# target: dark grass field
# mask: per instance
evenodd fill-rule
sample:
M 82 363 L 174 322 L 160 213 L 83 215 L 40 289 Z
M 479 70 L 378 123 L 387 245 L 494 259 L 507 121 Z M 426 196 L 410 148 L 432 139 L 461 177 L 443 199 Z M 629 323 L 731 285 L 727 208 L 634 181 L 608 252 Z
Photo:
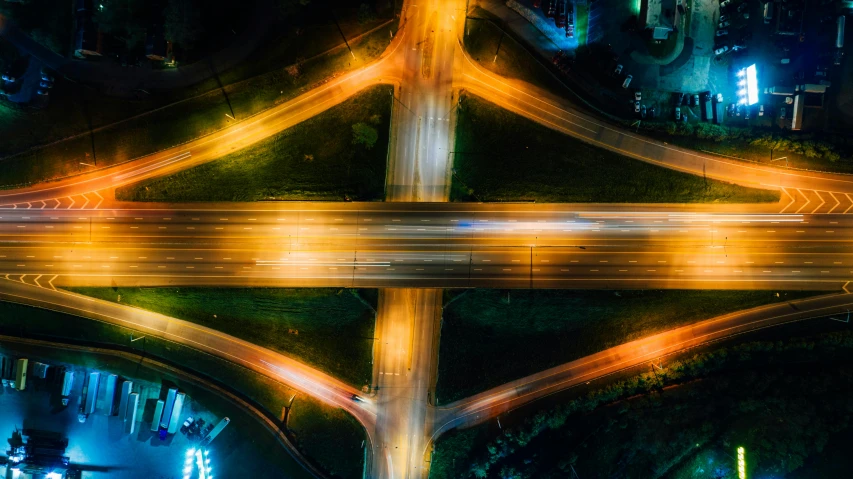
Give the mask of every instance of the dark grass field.
M 116 196 L 119 200 L 180 202 L 197 201 L 323 200 L 335 201 L 352 200 L 378 200 L 383 199 L 391 105 L 390 87 L 378 86 L 364 91 L 349 100 L 267 139 L 208 163 L 169 176 L 147 180 L 117 189 Z M 352 144 L 352 125 L 360 122 L 370 124 L 378 132 L 378 140 L 372 148 Z
M 451 201 L 502 202 L 506 201 L 636 203 L 754 203 L 779 201 L 780 192 L 743 187 L 663 168 L 626 157 L 588 144 L 540 125 L 471 95 L 465 95 L 458 114 Z
M 356 296 L 357 290 L 318 289 L 246 288 L 100 288 L 79 287 L 68 289 L 74 292 L 114 302 L 121 296 L 121 303 L 196 323 L 271 349 L 318 368 L 357 387 L 370 382 L 372 371 L 372 359 L 375 313 Z
M 451 402 L 530 374 L 648 335 L 743 309 L 820 294 L 813 292 L 782 292 L 778 298 L 771 291 L 712 291 L 690 290 L 612 291 L 572 290 L 536 290 L 530 291 L 477 289 L 464 292 L 446 304 L 443 315 L 436 395 L 440 403 Z

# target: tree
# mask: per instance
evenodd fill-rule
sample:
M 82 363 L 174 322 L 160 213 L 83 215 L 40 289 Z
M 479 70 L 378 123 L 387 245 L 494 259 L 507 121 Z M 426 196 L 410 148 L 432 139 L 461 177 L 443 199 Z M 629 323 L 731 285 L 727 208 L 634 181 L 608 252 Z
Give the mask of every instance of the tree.
M 108 33 L 125 43 L 125 47 L 130 50 L 142 44 L 144 40 L 146 30 L 142 20 L 145 16 L 145 0 L 99 0 L 94 19 L 101 31 Z
M 357 15 L 358 22 L 361 24 L 365 24 L 375 20 L 376 16 L 374 10 L 371 5 L 366 3 L 362 3 L 359 7 Z
M 376 129 L 368 125 L 368 124 L 360 122 L 352 125 L 353 137 L 352 143 L 356 145 L 363 145 L 368 150 L 373 148 L 378 139 L 378 133 Z
M 203 31 L 201 24 L 200 9 L 193 0 L 169 0 L 165 15 L 165 32 L 167 40 L 173 43 L 181 46 L 186 50 L 191 48 L 198 39 Z

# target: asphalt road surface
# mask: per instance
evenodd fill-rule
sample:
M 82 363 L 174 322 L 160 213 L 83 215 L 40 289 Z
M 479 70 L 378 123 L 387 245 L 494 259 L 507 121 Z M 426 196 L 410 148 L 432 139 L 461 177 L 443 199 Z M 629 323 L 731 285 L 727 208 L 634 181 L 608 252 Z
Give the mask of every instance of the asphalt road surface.
M 835 290 L 853 278 L 853 257 L 849 251 L 853 236 L 853 218 L 841 215 L 821 215 L 655 212 L 576 211 L 547 208 L 513 212 L 485 205 L 462 212 L 436 204 L 409 213 L 403 204 L 388 205 L 390 212 L 374 207 L 360 210 L 254 211 L 113 211 L 97 217 L 68 211 L 5 211 L 0 219 L 0 275 L 51 285 L 270 285 L 370 287 L 494 287 L 603 288 L 626 287 L 759 289 L 784 288 Z

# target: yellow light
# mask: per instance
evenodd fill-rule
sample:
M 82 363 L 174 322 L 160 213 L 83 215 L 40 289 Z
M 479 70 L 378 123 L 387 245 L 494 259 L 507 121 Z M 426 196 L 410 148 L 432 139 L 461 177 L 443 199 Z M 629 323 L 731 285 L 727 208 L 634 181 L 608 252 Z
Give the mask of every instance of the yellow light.
M 745 452 L 744 447 L 738 447 L 737 451 L 737 455 L 738 479 L 746 479 L 747 475 L 746 475 Z

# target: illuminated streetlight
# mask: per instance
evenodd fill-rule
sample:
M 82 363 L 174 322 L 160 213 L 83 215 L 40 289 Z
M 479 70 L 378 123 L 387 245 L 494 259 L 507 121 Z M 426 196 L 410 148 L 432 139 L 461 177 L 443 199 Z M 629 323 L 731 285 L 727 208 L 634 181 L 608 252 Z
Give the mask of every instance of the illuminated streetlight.
M 745 451 L 744 447 L 738 447 L 737 451 L 738 479 L 747 479 L 746 471 L 745 456 Z

